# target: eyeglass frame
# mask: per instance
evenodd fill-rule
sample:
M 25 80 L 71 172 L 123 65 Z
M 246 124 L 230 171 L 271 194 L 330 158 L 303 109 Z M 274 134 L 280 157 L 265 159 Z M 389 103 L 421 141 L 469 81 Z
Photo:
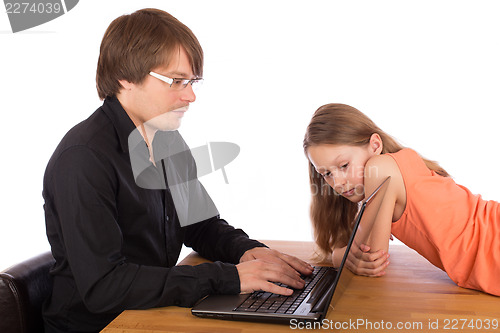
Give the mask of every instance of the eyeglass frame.
M 168 84 L 169 84 L 170 88 L 171 88 L 175 81 L 182 81 L 181 88 L 178 90 L 183 89 L 185 89 L 190 83 L 193 88 L 193 83 L 197 83 L 197 86 L 199 86 L 203 83 L 204 79 L 202 78 L 189 79 L 177 78 L 171 78 L 152 71 L 150 71 L 149 74 L 150 75 Z

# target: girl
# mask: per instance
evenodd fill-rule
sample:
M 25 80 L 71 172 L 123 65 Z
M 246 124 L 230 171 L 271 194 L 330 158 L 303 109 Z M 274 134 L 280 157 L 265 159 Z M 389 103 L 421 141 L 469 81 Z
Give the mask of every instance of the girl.
M 333 263 L 337 266 L 342 258 L 359 202 L 385 179 L 391 177 L 385 197 L 366 245 L 360 245 L 348 259 L 347 267 L 358 275 L 376 276 L 383 275 L 389 262 L 388 250 L 391 233 L 407 245 L 415 250 L 436 266 L 445 271 L 454 282 L 462 287 L 479 290 L 500 296 L 500 202 L 486 201 L 453 181 L 447 172 L 436 163 L 423 158 L 411 149 L 405 148 L 375 125 L 369 118 L 355 108 L 341 104 L 329 104 L 321 107 L 316 111 L 307 129 L 304 141 L 304 151 L 309 160 L 309 172 L 312 194 L 311 215 L 316 243 L 325 256 L 332 254 Z

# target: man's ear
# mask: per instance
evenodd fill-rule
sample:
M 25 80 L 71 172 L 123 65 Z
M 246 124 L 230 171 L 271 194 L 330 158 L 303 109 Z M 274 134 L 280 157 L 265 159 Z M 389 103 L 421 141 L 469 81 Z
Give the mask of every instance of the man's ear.
M 118 81 L 122 87 L 123 89 L 127 90 L 131 90 L 134 86 L 134 84 L 126 80 L 122 79 L 123 80 L 118 80 Z
M 370 144 L 370 149 L 374 154 L 375 155 L 379 155 L 382 153 L 383 147 L 383 142 L 379 134 L 377 133 L 375 133 L 371 135 L 369 146 Z

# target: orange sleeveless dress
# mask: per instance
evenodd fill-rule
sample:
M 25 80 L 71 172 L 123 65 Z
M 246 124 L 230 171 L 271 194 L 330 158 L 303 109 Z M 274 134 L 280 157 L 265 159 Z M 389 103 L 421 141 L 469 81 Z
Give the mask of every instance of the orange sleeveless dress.
M 434 265 L 445 271 L 454 282 L 461 287 L 479 290 L 495 295 L 500 296 L 500 202 L 483 200 L 480 195 L 474 195 L 466 188 L 455 183 L 453 179 L 447 177 L 443 177 L 428 169 L 420 156 L 414 151 L 410 149 L 404 149 L 396 153 L 387 155 L 392 156 L 398 165 L 405 184 L 407 201 L 405 209 L 400 219 L 392 224 L 392 234 L 404 243 L 419 253 Z

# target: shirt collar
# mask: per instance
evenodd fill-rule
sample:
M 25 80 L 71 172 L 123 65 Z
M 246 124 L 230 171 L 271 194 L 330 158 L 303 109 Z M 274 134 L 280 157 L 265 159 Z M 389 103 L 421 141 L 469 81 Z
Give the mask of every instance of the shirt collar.
M 134 124 L 116 97 L 107 97 L 104 102 L 102 108 L 104 112 L 109 118 L 114 126 L 123 152 L 128 152 L 128 138 L 131 132 L 136 128 Z

